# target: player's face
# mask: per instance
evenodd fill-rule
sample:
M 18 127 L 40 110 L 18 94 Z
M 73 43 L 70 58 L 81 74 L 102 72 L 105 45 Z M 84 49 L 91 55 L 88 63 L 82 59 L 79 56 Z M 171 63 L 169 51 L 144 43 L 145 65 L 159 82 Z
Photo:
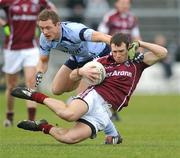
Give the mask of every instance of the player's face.
M 128 12 L 131 5 L 131 4 L 130 0 L 116 0 L 115 5 L 116 8 L 119 12 L 124 13 Z
M 121 46 L 118 46 L 114 44 L 111 44 L 111 49 L 114 60 L 118 63 L 122 63 L 126 61 L 127 59 L 128 61 L 128 51 L 126 47 L 126 44 L 124 43 L 122 43 Z
M 55 24 L 51 21 L 53 20 L 48 19 L 50 20 L 44 21 L 39 21 L 38 24 L 41 31 L 43 33 L 47 40 L 51 41 L 52 40 L 58 40 L 60 36 L 60 31 L 59 27 L 60 25 L 59 23 Z

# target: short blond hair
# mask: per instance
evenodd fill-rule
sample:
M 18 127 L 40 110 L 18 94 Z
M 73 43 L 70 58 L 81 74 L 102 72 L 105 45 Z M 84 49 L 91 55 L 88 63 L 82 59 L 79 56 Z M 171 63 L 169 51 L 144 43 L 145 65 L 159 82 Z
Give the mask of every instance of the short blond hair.
M 60 22 L 60 18 L 56 12 L 52 10 L 46 9 L 45 9 L 41 11 L 38 16 L 37 21 L 40 22 L 38 21 L 43 21 L 52 20 L 53 24 L 58 24 L 56 23 Z

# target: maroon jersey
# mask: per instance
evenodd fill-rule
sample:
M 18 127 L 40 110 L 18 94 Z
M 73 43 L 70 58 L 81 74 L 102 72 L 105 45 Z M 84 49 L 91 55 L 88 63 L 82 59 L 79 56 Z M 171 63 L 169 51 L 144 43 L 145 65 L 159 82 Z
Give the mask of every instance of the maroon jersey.
M 117 64 L 112 57 L 112 55 L 108 55 L 97 60 L 103 64 L 106 70 L 106 76 L 105 80 L 101 84 L 94 87 L 94 88 L 107 102 L 111 104 L 113 109 L 118 111 L 122 109 L 123 107 L 128 105 L 129 99 L 136 87 L 143 71 L 143 70 L 149 66 L 142 62 L 138 63 L 127 61 L 121 64 Z
M 46 0 L 0 0 L 0 7 L 4 9 L 6 13 L 7 17 L 7 21 L 10 28 L 11 33 L 9 37 L 8 35 L 5 40 L 5 46 L 3 46 L 7 49 L 16 50 L 29 48 L 33 48 L 36 44 L 35 35 L 36 23 L 37 17 L 42 8 L 49 8 L 51 7 L 51 3 Z
M 103 20 L 100 24 L 98 30 L 99 31 L 112 35 L 113 35 L 118 32 L 124 33 L 129 35 L 130 39 L 131 38 L 135 36 L 140 36 L 139 28 L 138 26 L 137 19 L 131 12 L 123 13 L 119 13 L 117 10 L 113 10 L 111 11 L 105 15 Z

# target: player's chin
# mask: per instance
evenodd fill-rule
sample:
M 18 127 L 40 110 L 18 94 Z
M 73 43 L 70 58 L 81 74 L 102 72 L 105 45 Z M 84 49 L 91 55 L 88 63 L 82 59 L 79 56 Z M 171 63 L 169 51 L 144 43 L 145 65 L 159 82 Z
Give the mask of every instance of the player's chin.
M 54 39 L 50 36 L 46 36 L 46 38 L 48 41 L 52 41 Z
M 115 57 L 115 61 L 118 63 L 122 63 L 128 60 L 129 59 L 125 56 L 120 57 L 116 58 Z
M 121 59 L 116 59 L 116 63 L 123 63 L 125 61 Z

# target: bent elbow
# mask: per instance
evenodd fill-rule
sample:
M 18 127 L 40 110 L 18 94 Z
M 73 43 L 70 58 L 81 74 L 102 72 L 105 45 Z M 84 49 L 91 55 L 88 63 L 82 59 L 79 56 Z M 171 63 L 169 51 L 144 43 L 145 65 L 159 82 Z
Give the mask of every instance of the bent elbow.
M 165 47 L 163 53 L 163 58 L 166 58 L 168 53 L 168 51 Z
M 168 51 L 166 48 L 163 48 L 162 52 L 160 56 L 160 59 L 163 59 L 167 57 Z

